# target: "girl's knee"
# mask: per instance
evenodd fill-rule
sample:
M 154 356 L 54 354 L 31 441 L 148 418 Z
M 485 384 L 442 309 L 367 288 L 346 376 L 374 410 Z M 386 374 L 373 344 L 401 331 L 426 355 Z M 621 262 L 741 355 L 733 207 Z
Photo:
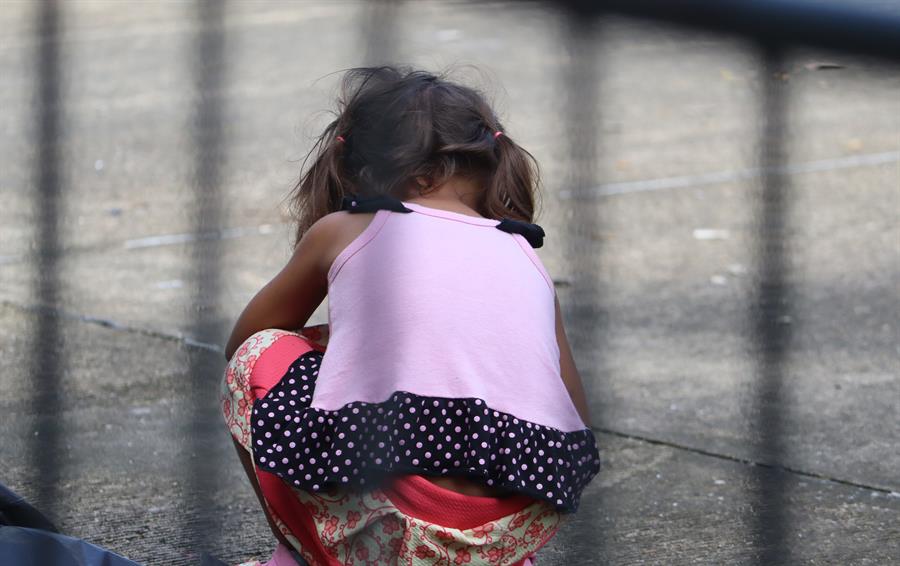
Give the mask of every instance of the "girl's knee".
M 250 449 L 250 420 L 254 401 L 264 396 L 283 377 L 297 357 L 315 348 L 321 349 L 322 345 L 299 333 L 280 329 L 264 329 L 253 334 L 243 342 L 227 364 L 221 390 L 221 404 L 226 423 L 232 436 L 246 448 Z
M 267 345 L 259 353 L 249 373 L 249 388 L 254 399 L 258 399 L 266 395 L 271 388 L 275 386 L 288 371 L 292 363 L 300 356 L 314 349 L 309 340 L 303 336 L 294 332 L 279 331 Z

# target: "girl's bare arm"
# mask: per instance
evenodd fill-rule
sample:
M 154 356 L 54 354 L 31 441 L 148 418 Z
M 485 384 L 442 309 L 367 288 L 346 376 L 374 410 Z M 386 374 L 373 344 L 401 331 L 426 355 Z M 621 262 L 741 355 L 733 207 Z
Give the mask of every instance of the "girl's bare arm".
M 225 349 L 225 356 L 229 361 L 240 345 L 256 332 L 269 328 L 278 328 L 286 330 L 296 330 L 303 327 L 327 295 L 327 273 L 330 266 L 331 252 L 339 229 L 335 222 L 337 215 L 333 213 L 322 218 L 311 226 L 300 240 L 289 262 L 248 304 L 237 320 Z
M 556 332 L 560 353 L 560 363 L 562 379 L 579 414 L 588 428 L 592 427 L 590 416 L 582 381 L 578 372 L 566 335 L 558 297 L 555 295 L 556 321 Z

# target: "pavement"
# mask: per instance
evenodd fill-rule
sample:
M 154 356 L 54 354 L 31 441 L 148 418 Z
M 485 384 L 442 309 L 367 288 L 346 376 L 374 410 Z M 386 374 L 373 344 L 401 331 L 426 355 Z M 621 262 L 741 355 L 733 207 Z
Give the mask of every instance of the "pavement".
M 203 42 L 201 19 L 193 3 L 60 2 L 59 101 L 41 105 L 38 70 L 42 45 L 36 2 L 0 3 L 0 110 L 0 442 L 0 481 L 42 506 L 62 530 L 145 564 L 197 564 L 200 549 L 230 563 L 267 558 L 275 546 L 216 409 L 223 346 L 243 306 L 281 269 L 289 256 L 290 220 L 281 200 L 292 187 L 312 137 L 326 121 L 339 70 L 385 55 L 428 68 L 470 63 L 457 76 L 491 93 L 509 135 L 531 151 L 541 164 L 544 192 L 536 219 L 548 235 L 538 254 L 555 280 L 601 448 L 604 468 L 584 493 L 580 509 L 538 555 L 539 566 L 614 564 L 757 564 L 779 551 L 778 564 L 900 564 L 900 300 L 900 72 L 882 62 L 805 49 L 789 51 L 785 69 L 786 234 L 784 279 L 788 292 L 781 321 L 788 331 L 778 396 L 761 399 L 759 384 L 765 359 L 753 332 L 752 311 L 759 282 L 760 59 L 745 41 L 612 17 L 602 21 L 592 44 L 576 43 L 563 15 L 534 4 L 409 3 L 394 11 L 351 2 L 230 2 L 224 12 L 222 44 Z M 37 143 L 41 112 L 58 117 L 57 161 Z M 41 253 L 40 225 L 57 213 L 57 253 Z M 766 417 L 775 414 L 781 434 L 778 462 L 767 458 Z M 36 197 L 48 171 L 58 173 L 59 197 L 48 203 Z M 779 517 L 777 537 L 760 528 L 758 517 Z M 766 482 L 782 486 L 781 504 L 767 499 Z M 307 323 L 327 322 L 327 300 Z M 198 111 L 201 100 L 213 101 L 213 113 Z

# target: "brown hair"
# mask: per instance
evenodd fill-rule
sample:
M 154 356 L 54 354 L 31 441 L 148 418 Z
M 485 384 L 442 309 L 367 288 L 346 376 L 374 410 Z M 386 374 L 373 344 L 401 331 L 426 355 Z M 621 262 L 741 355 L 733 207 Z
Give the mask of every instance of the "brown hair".
M 302 170 L 314 154 L 312 165 L 302 173 L 300 179 L 289 195 L 291 216 L 297 224 L 293 248 L 312 224 L 322 217 L 341 208 L 343 197 L 351 193 L 361 197 L 387 195 L 405 201 L 416 177 L 425 177 L 429 187 L 439 187 L 454 174 L 477 180 L 484 188 L 477 211 L 488 218 L 507 218 L 529 222 L 533 221 L 535 197 L 539 195 L 539 169 L 536 159 L 510 137 L 480 91 L 447 80 L 444 73 L 436 74 L 404 67 L 378 66 L 347 69 L 343 76 L 335 119 L 327 125 L 304 160 Z

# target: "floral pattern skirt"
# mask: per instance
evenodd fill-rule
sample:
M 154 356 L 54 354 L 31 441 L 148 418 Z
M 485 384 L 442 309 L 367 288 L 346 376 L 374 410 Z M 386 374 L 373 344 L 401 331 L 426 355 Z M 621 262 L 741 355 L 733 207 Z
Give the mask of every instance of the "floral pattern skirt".
M 418 475 L 397 475 L 380 486 L 363 490 L 351 486 L 335 487 L 323 492 L 310 492 L 296 488 L 253 464 L 270 517 L 295 551 L 311 566 L 364 565 L 483 565 L 526 566 L 534 562 L 534 553 L 555 535 L 564 516 L 547 502 L 518 495 L 504 498 L 470 496 L 443 488 Z M 252 455 L 250 418 L 254 400 L 259 399 L 284 376 L 283 370 L 299 356 L 313 349 L 324 352 L 328 341 L 328 324 L 303 327 L 295 332 L 277 329 L 261 330 L 247 339 L 228 362 L 222 384 L 222 407 L 228 430 L 237 442 Z M 252 560 L 238 566 L 258 566 L 260 562 Z

